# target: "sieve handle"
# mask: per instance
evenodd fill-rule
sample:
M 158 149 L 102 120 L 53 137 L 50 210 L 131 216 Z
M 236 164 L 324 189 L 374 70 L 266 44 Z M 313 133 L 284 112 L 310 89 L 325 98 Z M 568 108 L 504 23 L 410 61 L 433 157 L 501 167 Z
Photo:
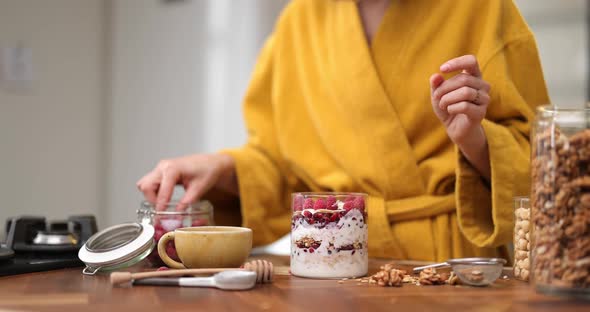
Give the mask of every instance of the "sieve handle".
M 438 268 L 451 267 L 449 266 L 451 265 L 446 262 L 440 262 L 442 263 L 437 263 L 424 266 L 418 267 L 413 268 L 413 273 L 418 273 L 425 269 L 432 268 Z

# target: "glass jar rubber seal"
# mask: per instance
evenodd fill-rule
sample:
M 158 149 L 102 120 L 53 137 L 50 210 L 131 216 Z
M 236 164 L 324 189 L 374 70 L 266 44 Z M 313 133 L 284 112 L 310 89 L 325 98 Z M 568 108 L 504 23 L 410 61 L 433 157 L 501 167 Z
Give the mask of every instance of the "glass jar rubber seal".
M 123 223 L 105 229 L 93 235 L 80 249 L 78 255 L 80 260 L 84 262 L 86 266 L 82 273 L 86 275 L 93 275 L 100 271 L 110 271 L 130 266 L 139 262 L 148 256 L 155 247 L 154 237 L 154 226 L 144 223 Z

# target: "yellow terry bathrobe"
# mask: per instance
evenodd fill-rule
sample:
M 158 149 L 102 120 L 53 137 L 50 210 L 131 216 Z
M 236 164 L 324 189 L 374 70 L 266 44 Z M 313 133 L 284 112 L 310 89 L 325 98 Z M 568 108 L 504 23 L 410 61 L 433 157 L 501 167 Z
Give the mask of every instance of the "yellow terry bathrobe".
M 510 0 L 465 1 L 393 0 L 372 42 L 367 43 L 355 1 L 295 0 L 284 10 L 260 56 L 244 101 L 244 111 L 249 137 L 244 147 L 225 151 L 235 158 L 241 203 L 242 224 L 253 229 L 255 245 L 269 243 L 290 231 L 291 193 L 298 191 L 368 192 L 369 234 L 369 256 L 419 260 L 445 260 L 452 257 L 498 255 L 511 238 L 513 226 L 513 196 L 527 194 L 529 190 L 529 132 L 535 106 L 547 103 L 548 97 L 533 35 L 514 4 Z M 491 102 L 483 125 L 487 137 L 491 164 L 491 183 L 487 183 L 460 153 L 433 112 L 430 100 L 429 78 L 445 61 L 466 54 L 476 55 L 483 73 L 483 78 L 491 84 Z

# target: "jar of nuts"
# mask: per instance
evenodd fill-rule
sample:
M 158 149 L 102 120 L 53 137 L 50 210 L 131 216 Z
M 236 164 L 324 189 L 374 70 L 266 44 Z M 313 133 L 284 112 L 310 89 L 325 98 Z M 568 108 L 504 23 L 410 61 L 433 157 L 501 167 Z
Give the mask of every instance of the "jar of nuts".
M 569 295 L 590 299 L 590 109 L 563 109 L 547 106 L 538 108 L 532 136 L 532 156 L 531 163 L 532 185 L 531 201 L 532 211 L 532 238 L 531 247 L 532 269 L 532 281 L 539 292 Z
M 530 206 L 529 197 L 515 197 L 514 201 L 515 207 L 515 216 L 514 243 L 515 252 L 514 253 L 515 258 L 514 265 L 514 277 L 525 281 L 529 281 L 530 269 Z

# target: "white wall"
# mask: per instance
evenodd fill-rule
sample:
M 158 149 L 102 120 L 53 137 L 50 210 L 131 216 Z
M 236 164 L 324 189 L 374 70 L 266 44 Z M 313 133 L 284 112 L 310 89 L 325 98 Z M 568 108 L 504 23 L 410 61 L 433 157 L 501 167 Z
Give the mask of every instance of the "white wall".
M 586 24 L 586 16 L 588 2 L 584 0 L 557 1 L 553 0 L 515 0 L 536 36 L 545 76 L 553 104 L 563 107 L 581 107 L 585 105 L 587 93 L 588 45 L 588 36 Z
M 109 127 L 110 149 L 108 176 L 108 188 L 107 223 L 111 224 L 133 219 L 142 197 L 135 187 L 135 182 L 156 164 L 159 159 L 198 152 L 211 152 L 224 147 L 242 145 L 245 139 L 241 110 L 241 101 L 257 54 L 266 36 L 271 30 L 277 15 L 286 1 L 267 0 L 237 1 L 226 0 L 204 1 L 177 1 L 166 4 L 162 1 L 128 0 L 113 1 L 112 14 L 112 86 Z
M 54 219 L 63 218 L 71 214 L 91 213 L 102 217 L 99 208 L 104 205 L 102 191 L 101 140 L 102 114 L 102 84 L 103 12 L 101 0 L 53 0 L 49 1 L 29 0 L 0 0 L 0 47 L 15 46 L 19 44 L 32 49 L 34 77 L 33 90 L 23 93 L 15 93 L 0 85 L 0 233 L 4 234 L 4 222 L 7 217 L 24 214 L 37 215 L 47 215 Z

